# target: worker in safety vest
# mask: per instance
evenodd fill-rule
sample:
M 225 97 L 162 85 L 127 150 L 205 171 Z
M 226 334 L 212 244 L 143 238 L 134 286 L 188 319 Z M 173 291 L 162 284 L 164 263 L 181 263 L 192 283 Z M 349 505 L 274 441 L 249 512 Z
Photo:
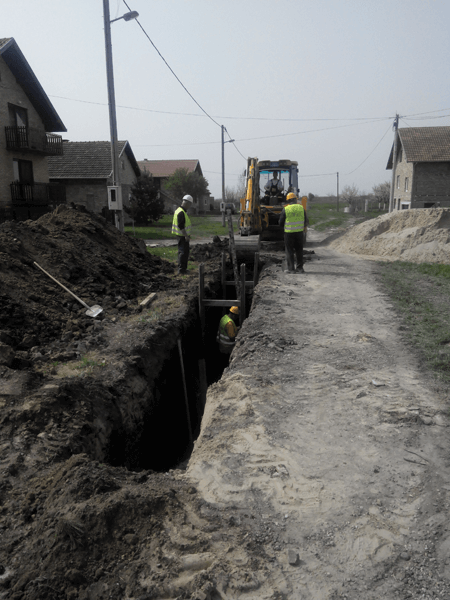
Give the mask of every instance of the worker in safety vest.
M 280 215 L 279 222 L 280 226 L 284 228 L 284 235 L 287 269 L 285 272 L 293 273 L 297 272 L 304 273 L 303 264 L 303 233 L 305 225 L 308 225 L 308 219 L 305 211 L 302 205 L 297 203 L 298 199 L 295 193 L 291 192 L 286 196 L 286 203 Z
M 194 199 L 189 195 L 185 195 L 182 200 L 182 204 L 174 213 L 172 228 L 172 234 L 178 236 L 178 274 L 186 274 L 189 256 L 191 231 L 192 227 L 190 219 L 187 213 Z
M 216 339 L 219 344 L 219 349 L 222 354 L 230 355 L 235 345 L 235 339 L 239 329 L 236 323 L 239 317 L 239 308 L 236 306 L 232 306 L 227 314 L 224 315 L 220 321 Z

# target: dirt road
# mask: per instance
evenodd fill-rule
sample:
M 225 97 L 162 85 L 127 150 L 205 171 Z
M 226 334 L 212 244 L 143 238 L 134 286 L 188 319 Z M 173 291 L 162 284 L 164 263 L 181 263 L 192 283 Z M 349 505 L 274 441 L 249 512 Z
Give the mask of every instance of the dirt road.
M 448 509 L 450 503 L 449 450 L 447 407 L 422 372 L 412 352 L 403 344 L 398 320 L 376 279 L 377 264 L 337 253 L 315 242 L 315 259 L 306 265 L 306 275 L 283 274 L 279 264 L 267 267 L 256 290 L 252 313 L 245 322 L 231 364 L 220 382 L 210 388 L 200 437 L 196 443 L 187 474 L 207 502 L 235 512 L 235 524 L 250 527 L 239 547 L 231 550 L 249 577 L 229 588 L 220 598 L 370 599 L 450 597 Z M 258 551 L 264 558 L 258 571 L 249 565 L 246 550 Z

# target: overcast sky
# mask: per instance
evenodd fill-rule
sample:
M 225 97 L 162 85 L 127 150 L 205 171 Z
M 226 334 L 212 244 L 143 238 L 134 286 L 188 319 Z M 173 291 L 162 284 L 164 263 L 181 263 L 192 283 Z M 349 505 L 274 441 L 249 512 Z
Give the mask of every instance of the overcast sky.
M 137 159 L 199 159 L 213 196 L 221 197 L 221 124 L 235 142 L 225 144 L 226 186 L 235 187 L 249 156 L 274 160 L 284 158 L 298 161 L 301 193 L 323 195 L 336 192 L 337 171 L 340 188 L 354 184 L 362 191 L 371 192 L 373 186 L 391 179 L 391 172 L 385 169 L 393 139 L 392 126 L 396 112 L 401 116 L 400 127 L 450 125 L 449 69 L 450 45 L 450 1 L 438 0 L 126 0 L 131 10 L 139 11 L 139 22 L 153 43 L 154 47 L 136 21 L 121 20 L 111 24 L 118 131 L 118 138 L 128 140 Z M 109 140 L 109 133 L 102 0 L 1 0 L 1 37 L 14 37 L 68 130 L 64 137 L 72 141 Z M 123 0 L 110 0 L 111 20 L 129 11 Z M 185 91 L 159 55 L 163 57 L 196 102 Z

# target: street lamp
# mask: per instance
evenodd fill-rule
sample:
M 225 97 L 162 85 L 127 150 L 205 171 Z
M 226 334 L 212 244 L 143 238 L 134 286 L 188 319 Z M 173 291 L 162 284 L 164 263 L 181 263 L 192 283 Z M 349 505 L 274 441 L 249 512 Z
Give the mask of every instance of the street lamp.
M 112 54 L 111 31 L 110 27 L 111 23 L 123 19 L 127 21 L 137 18 L 140 15 L 135 11 L 131 11 L 116 19 L 110 20 L 109 0 L 103 0 L 106 63 L 109 111 L 111 148 L 112 172 L 112 186 L 108 186 L 108 204 L 110 209 L 115 211 L 115 222 L 118 229 L 123 232 L 123 214 L 122 199 L 119 170 L 117 150 L 117 126 L 114 84 Z
M 225 226 L 225 177 L 224 154 L 224 144 L 227 143 L 233 142 L 236 140 L 232 139 L 224 141 L 224 132 L 226 129 L 222 124 L 221 129 L 221 137 L 222 145 L 221 143 L 222 151 L 222 205 L 224 206 L 224 210 L 222 212 L 222 226 Z

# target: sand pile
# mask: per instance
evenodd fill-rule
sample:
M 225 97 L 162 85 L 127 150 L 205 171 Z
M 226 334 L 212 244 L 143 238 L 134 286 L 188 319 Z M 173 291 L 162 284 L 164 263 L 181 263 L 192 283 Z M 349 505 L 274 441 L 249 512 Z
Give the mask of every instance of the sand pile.
M 365 222 L 354 227 L 341 237 L 330 243 L 331 247 L 343 253 L 367 255 L 385 257 L 390 259 L 418 263 L 450 263 L 450 209 L 442 208 L 438 209 L 416 209 L 396 211 Z

